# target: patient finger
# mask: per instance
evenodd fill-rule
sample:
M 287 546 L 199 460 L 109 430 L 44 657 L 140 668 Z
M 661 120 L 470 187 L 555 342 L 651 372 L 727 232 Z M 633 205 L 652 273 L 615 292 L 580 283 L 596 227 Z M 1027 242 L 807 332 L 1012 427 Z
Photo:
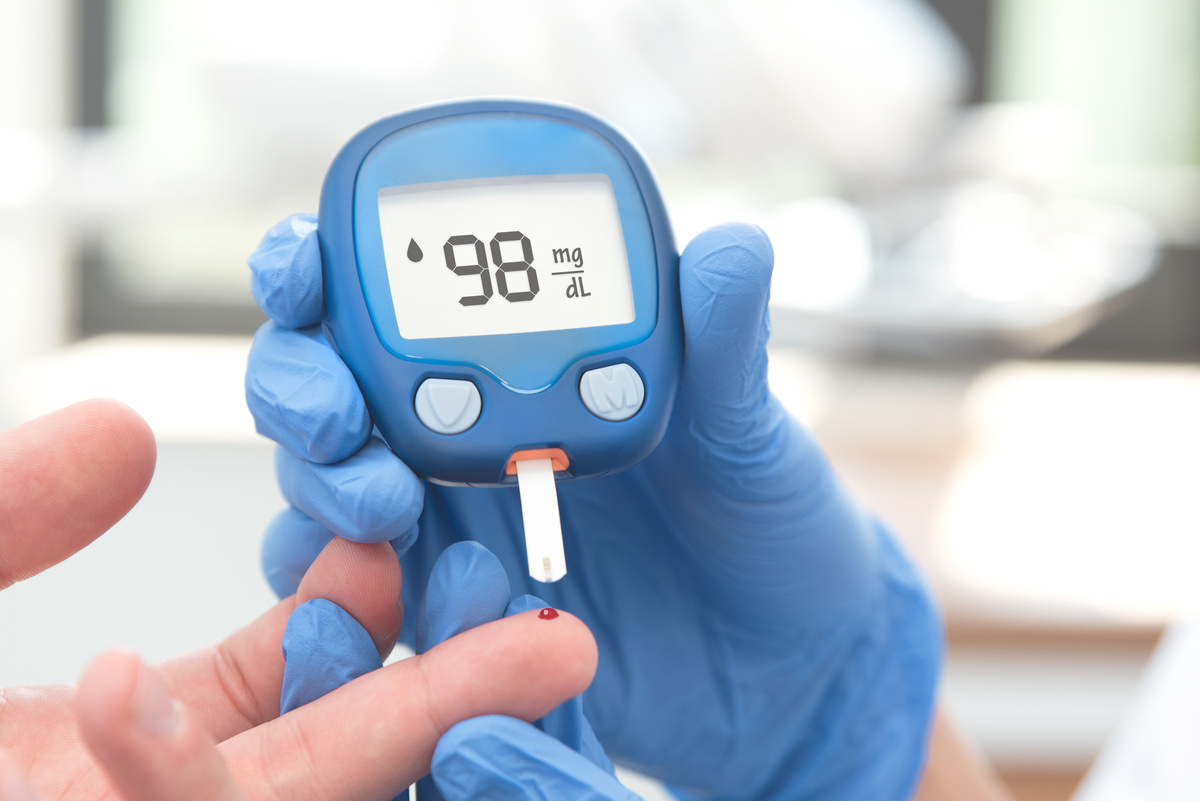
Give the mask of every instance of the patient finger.
M 156 452 L 153 436 L 145 421 L 130 408 L 111 400 L 93 400 L 81 402 L 0 433 L 0 589 L 27 578 L 70 556 L 108 529 L 129 511 L 146 489 L 153 474 Z
M 402 621 L 400 602 L 402 579 L 397 556 L 389 543 L 365 544 L 338 538 L 329 543 L 301 581 L 297 594 L 297 605 L 315 598 L 323 598 L 336 604 L 348 613 L 368 632 L 383 660 L 395 645 Z
M 208 733 L 188 708 L 174 700 L 161 680 L 133 653 L 114 651 L 100 656 L 89 666 L 81 680 L 76 701 L 76 709 L 84 742 L 125 801 L 185 801 L 196 800 L 233 801 L 244 798 Z
M 428 772 L 438 738 L 457 722 L 484 714 L 503 714 L 531 722 L 587 688 L 595 672 L 596 644 L 583 622 L 562 611 L 551 617 L 529 612 L 475 627 L 438 645 L 425 654 L 376 670 L 278 719 L 223 743 L 221 749 L 244 791 L 251 797 L 270 794 L 299 801 L 385 801 Z
M 284 666 L 281 644 L 288 617 L 297 604 L 310 598 L 325 597 L 343 607 L 365 627 L 378 648 L 390 650 L 399 627 L 400 565 L 389 544 L 361 545 L 335 539 L 317 558 L 300 594 L 288 598 L 220 644 L 171 661 L 162 666 L 162 677 L 174 696 L 195 711 L 200 721 L 218 742 L 278 716 Z

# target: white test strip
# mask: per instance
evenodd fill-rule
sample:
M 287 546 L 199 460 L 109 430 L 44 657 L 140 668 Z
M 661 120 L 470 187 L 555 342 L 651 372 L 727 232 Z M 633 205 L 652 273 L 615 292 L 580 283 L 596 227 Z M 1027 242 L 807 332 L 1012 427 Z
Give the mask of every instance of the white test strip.
M 547 458 L 516 461 L 516 468 L 524 526 L 529 575 L 535 580 L 548 583 L 557 581 L 567 575 L 556 486 L 551 460 Z

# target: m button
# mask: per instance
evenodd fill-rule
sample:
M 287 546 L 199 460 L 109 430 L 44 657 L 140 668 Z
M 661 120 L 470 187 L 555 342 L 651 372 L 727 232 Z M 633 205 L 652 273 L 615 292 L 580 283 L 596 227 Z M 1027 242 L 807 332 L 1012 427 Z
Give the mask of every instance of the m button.
M 579 391 L 582 402 L 591 413 L 604 420 L 615 422 L 627 420 L 639 411 L 644 401 L 644 386 L 639 374 L 629 365 L 623 363 L 588 371 L 580 378 Z

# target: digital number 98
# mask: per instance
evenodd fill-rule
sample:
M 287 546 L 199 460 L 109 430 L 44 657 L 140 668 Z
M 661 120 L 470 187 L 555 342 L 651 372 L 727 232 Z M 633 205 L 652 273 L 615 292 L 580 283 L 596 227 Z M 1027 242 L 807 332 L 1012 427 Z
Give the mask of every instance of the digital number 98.
M 496 282 L 500 295 L 510 302 L 530 301 L 539 293 L 539 287 L 536 270 L 532 266 L 533 256 L 530 240 L 519 231 L 499 232 L 491 239 L 490 246 L 491 259 L 497 269 Z M 444 254 L 447 268 L 459 276 L 480 276 L 481 294 L 460 297 L 459 303 L 464 306 L 474 306 L 486 304 L 494 294 L 487 255 L 483 242 L 472 234 L 450 236 L 444 246 Z M 501 251 L 502 243 L 520 241 L 522 252 L 522 261 L 504 261 Z M 509 291 L 507 273 L 526 272 L 528 291 Z M 455 246 L 473 246 L 474 263 L 459 264 L 456 259 Z

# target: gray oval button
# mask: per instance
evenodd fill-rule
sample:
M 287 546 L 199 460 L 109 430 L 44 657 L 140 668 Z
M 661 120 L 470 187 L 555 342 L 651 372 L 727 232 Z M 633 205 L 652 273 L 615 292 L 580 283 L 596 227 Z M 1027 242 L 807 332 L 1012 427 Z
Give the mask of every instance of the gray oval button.
M 425 380 L 417 390 L 414 405 L 417 416 L 425 426 L 436 433 L 448 435 L 460 433 L 470 428 L 478 419 L 481 409 L 481 399 L 478 389 L 471 381 L 431 378 Z
M 579 391 L 582 402 L 591 413 L 602 419 L 615 422 L 629 419 L 639 411 L 644 401 L 644 385 L 639 375 L 630 365 L 622 363 L 588 371 L 580 378 Z

